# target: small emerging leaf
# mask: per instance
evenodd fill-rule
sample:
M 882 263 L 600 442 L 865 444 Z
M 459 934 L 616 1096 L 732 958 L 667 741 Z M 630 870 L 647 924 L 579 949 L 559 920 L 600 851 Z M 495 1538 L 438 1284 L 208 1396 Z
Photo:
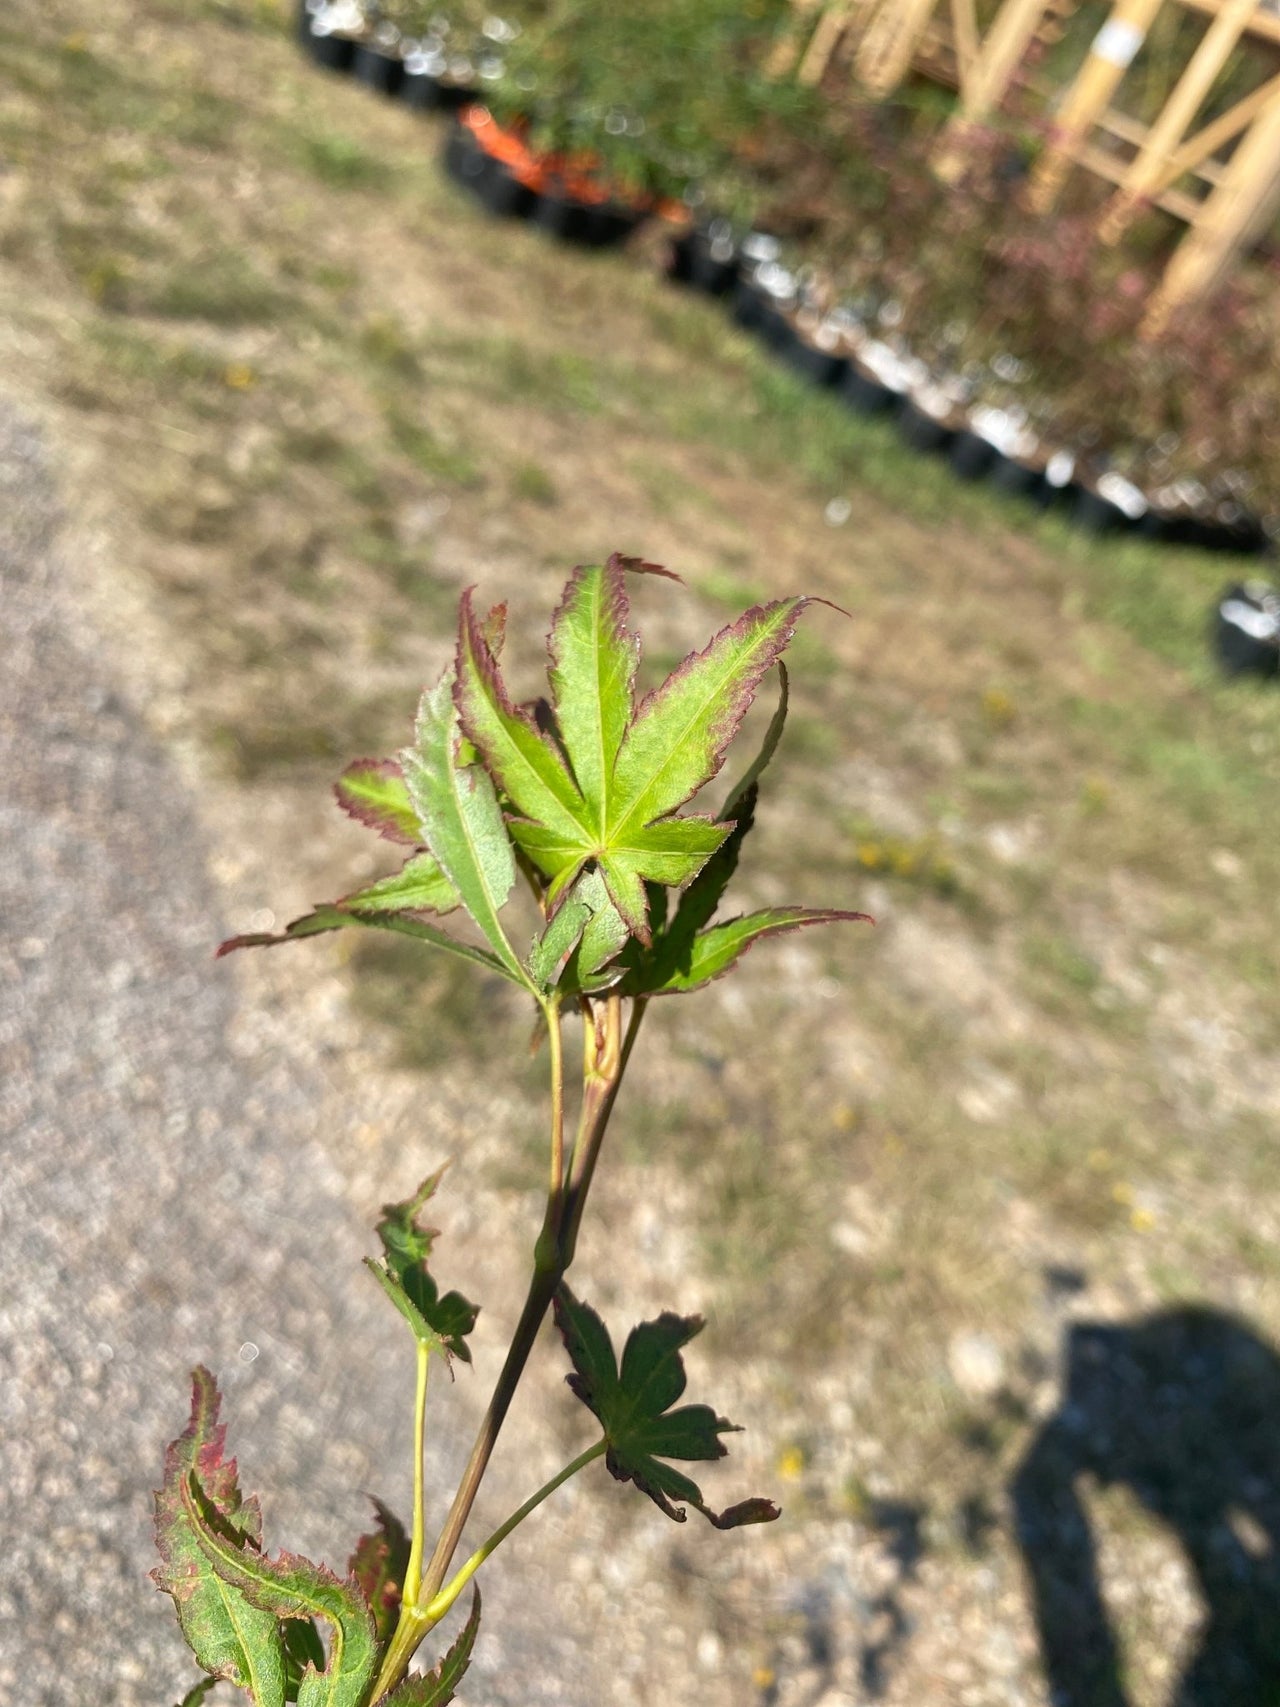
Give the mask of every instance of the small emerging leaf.
M 617 982 L 621 974 L 621 966 L 611 966 L 628 940 L 628 928 L 610 897 L 602 875 L 598 869 L 582 873 L 572 893 L 583 898 L 589 909 L 589 915 L 576 948 L 562 976 L 562 985 L 574 991 L 590 993 Z
M 156 1539 L 163 1563 L 151 1575 L 159 1587 L 173 1597 L 182 1631 L 199 1664 L 214 1676 L 250 1690 L 258 1707 L 284 1707 L 286 1671 L 275 1616 L 254 1606 L 224 1584 L 208 1558 L 188 1509 L 187 1480 L 193 1473 L 201 1479 L 210 1518 L 228 1550 L 256 1556 L 261 1543 L 261 1517 L 256 1499 L 242 1500 L 234 1460 L 224 1460 L 225 1426 L 218 1421 L 220 1397 L 213 1375 L 202 1366 L 193 1372 L 191 1415 L 187 1429 L 167 1448 L 163 1486 L 155 1496 Z
M 376 831 L 388 840 L 410 845 L 421 845 L 423 835 L 399 766 L 392 760 L 362 759 L 349 765 L 333 788 L 339 804 L 348 815 Z
M 438 1230 L 421 1224 L 419 1214 L 435 1193 L 444 1171 L 442 1167 L 424 1182 L 412 1199 L 384 1206 L 376 1231 L 383 1247 L 384 1263 L 365 1259 L 375 1277 L 412 1328 L 417 1339 L 446 1355 L 470 1362 L 470 1351 L 465 1342 L 475 1324 L 479 1309 L 455 1290 L 441 1296 L 427 1265 Z
M 271 1615 L 276 1649 L 281 1647 L 274 1620 L 324 1618 L 331 1628 L 328 1666 L 322 1671 L 310 1662 L 303 1667 L 297 1695 L 298 1707 L 360 1707 L 378 1659 L 373 1620 L 354 1582 L 343 1582 L 323 1566 L 284 1552 L 272 1558 L 237 1546 L 228 1539 L 194 1471 L 181 1485 L 182 1500 L 200 1549 L 222 1585 L 261 1614 Z
M 606 1463 L 617 1480 L 634 1482 L 669 1518 L 685 1521 L 684 1505 L 692 1505 L 719 1529 L 775 1520 L 780 1512 L 768 1499 L 751 1499 L 717 1514 L 704 1503 L 697 1484 L 662 1460 L 711 1461 L 726 1455 L 720 1436 L 734 1427 L 704 1404 L 670 1409 L 685 1391 L 686 1377 L 680 1351 L 703 1327 L 700 1317 L 683 1318 L 668 1312 L 631 1330 L 619 1368 L 610 1336 L 599 1316 L 562 1282 L 555 1297 L 555 1317 L 574 1369 L 566 1382 L 601 1423 L 607 1444 Z
M 534 945 L 528 962 L 531 973 L 546 987 L 551 988 L 562 965 L 558 988 L 569 993 L 588 992 L 617 981 L 622 969 L 602 974 L 600 969 L 616 958 L 628 939 L 627 927 L 612 902 L 600 872 L 594 869 L 583 872 Z
M 547 922 L 541 934 L 535 939 L 530 951 L 528 969 L 535 980 L 545 988 L 553 988 L 565 961 L 578 944 L 585 926 L 591 916 L 591 910 L 576 887 Z
M 478 1631 L 481 1611 L 480 1592 L 478 1586 L 474 1589 L 470 1614 L 464 1627 L 450 1649 L 431 1672 L 417 1677 L 406 1678 L 391 1695 L 384 1697 L 377 1707 L 445 1707 L 454 1700 L 454 1693 L 468 1668 Z
M 359 1586 L 372 1612 L 379 1643 L 387 1642 L 394 1631 L 399 1610 L 404 1579 L 410 1555 L 410 1540 L 399 1520 L 381 1501 L 373 1499 L 378 1522 L 377 1530 L 364 1535 L 359 1539 L 348 1563 L 348 1570 Z

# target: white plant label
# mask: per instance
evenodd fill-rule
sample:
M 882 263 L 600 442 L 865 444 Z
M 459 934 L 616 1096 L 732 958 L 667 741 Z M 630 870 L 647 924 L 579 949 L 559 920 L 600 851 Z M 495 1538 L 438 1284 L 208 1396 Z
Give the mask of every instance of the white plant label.
M 1091 52 L 1093 56 L 1119 68 L 1127 68 L 1133 61 L 1145 38 L 1145 32 L 1134 25 L 1123 20 L 1112 18 L 1102 27 L 1092 43 Z

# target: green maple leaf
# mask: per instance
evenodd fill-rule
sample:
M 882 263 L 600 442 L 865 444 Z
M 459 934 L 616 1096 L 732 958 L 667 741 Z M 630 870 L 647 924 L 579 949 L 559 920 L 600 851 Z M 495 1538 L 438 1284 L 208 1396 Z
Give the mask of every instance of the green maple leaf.
M 655 1320 L 639 1324 L 627 1338 L 620 1367 L 609 1334 L 599 1316 L 562 1282 L 555 1297 L 555 1317 L 575 1371 L 565 1379 L 601 1423 L 607 1444 L 606 1464 L 617 1480 L 633 1482 L 675 1521 L 685 1521 L 684 1505 L 693 1506 L 719 1529 L 775 1520 L 780 1510 L 766 1499 L 748 1499 L 718 1514 L 706 1505 L 697 1484 L 662 1460 L 711 1461 L 727 1454 L 721 1436 L 735 1427 L 701 1403 L 671 1409 L 687 1385 L 680 1350 L 703 1328 L 702 1319 L 665 1312 Z
M 223 1583 L 207 1557 L 184 1496 L 189 1476 L 196 1474 L 202 1483 L 208 1516 L 231 1549 L 256 1554 L 261 1548 L 261 1513 L 256 1498 L 243 1499 L 239 1489 L 235 1459 L 224 1459 L 225 1425 L 219 1422 L 220 1397 L 214 1376 L 202 1366 L 193 1371 L 191 1413 L 187 1429 L 167 1447 L 163 1485 L 155 1496 L 155 1531 L 162 1564 L 151 1575 L 159 1587 L 173 1597 L 184 1637 L 200 1665 L 209 1673 L 250 1691 L 259 1707 L 282 1707 L 285 1700 L 285 1664 L 275 1615 L 254 1606 Z
M 384 1206 L 381 1219 L 375 1228 L 383 1248 L 384 1262 L 365 1259 L 375 1277 L 412 1328 L 417 1339 L 446 1355 L 470 1362 L 472 1356 L 465 1340 L 474 1327 L 479 1309 L 456 1291 L 441 1295 L 427 1265 L 438 1230 L 421 1224 L 419 1214 L 435 1193 L 444 1172 L 443 1166 L 423 1182 L 415 1196 L 403 1202 Z
M 732 823 L 732 830 L 681 896 L 675 915 L 668 920 L 665 905 L 653 906 L 664 894 L 651 894 L 652 940 L 648 946 L 632 940 L 621 958 L 625 969 L 621 993 L 632 997 L 684 993 L 728 973 L 750 946 L 765 938 L 815 924 L 872 920 L 866 914 L 836 909 L 815 909 L 795 906 L 770 908 L 708 927 L 736 870 L 743 842 L 753 826 L 760 777 L 776 750 L 784 728 L 788 703 L 788 679 L 785 665 L 779 664 L 780 701 L 757 757 L 729 795 L 719 815 L 720 821 Z
M 528 710 L 514 705 L 469 594 L 462 603 L 454 693 L 462 728 L 481 755 L 507 801 L 511 838 L 549 882 L 547 900 L 553 910 L 585 868 L 597 868 L 628 931 L 647 943 L 651 939 L 645 883 L 679 888 L 688 883 L 729 836 L 733 824 L 701 816 L 678 816 L 679 809 L 717 772 L 763 676 L 788 643 L 806 599 L 792 598 L 753 608 L 717 634 L 703 651 L 691 655 L 637 707 L 634 689 L 640 642 L 629 629 L 625 571 L 642 567 L 615 554 L 607 564 L 576 569 L 555 615 L 549 637 L 552 733 L 542 730 Z
M 385 930 L 414 937 L 512 978 L 516 975 L 497 955 L 454 938 L 431 922 L 431 917 L 448 915 L 462 905 L 462 894 L 428 847 L 400 767 L 393 761 L 363 760 L 349 766 L 335 786 L 336 797 L 348 814 L 393 842 L 411 845 L 415 849 L 401 869 L 331 903 L 322 904 L 287 924 L 281 932 L 243 933 L 220 944 L 217 957 L 248 947 L 269 946 L 344 928 L 359 927 Z
M 283 1671 L 286 1649 L 279 1630 L 279 1621 L 324 1619 L 331 1628 L 328 1655 L 313 1630 L 287 1645 L 294 1668 L 297 1707 L 361 1707 L 378 1657 L 374 1621 L 354 1581 L 343 1582 L 324 1566 L 285 1552 L 272 1557 L 237 1543 L 192 1469 L 180 1483 L 179 1491 L 187 1522 L 205 1562 L 235 1608 L 251 1609 L 270 1623 L 270 1637 L 247 1638 L 265 1660 L 273 1655 Z M 257 1707 L 274 1707 L 283 1697 L 272 1679 L 269 1693 L 250 1683 Z
M 513 951 L 499 917 L 515 882 L 516 862 L 493 780 L 462 735 L 454 702 L 455 670 L 447 669 L 435 687 L 422 695 L 415 731 L 415 743 L 399 756 L 403 775 L 426 845 L 489 943 L 493 961 L 513 980 L 532 988 L 529 976 Z M 476 624 L 476 633 L 488 656 L 494 657 L 484 626 Z
M 628 928 L 609 896 L 602 874 L 598 869 L 583 870 L 532 946 L 528 964 L 533 977 L 548 987 L 555 985 L 562 993 L 591 992 L 617 982 L 623 974 L 623 964 L 612 965 L 628 940 Z
M 639 704 L 635 690 L 641 643 L 630 626 L 626 573 L 669 574 L 656 566 L 614 554 L 604 565 L 578 567 L 566 586 L 549 633 L 549 697 L 513 705 L 498 664 L 507 623 L 505 605 L 480 616 L 467 593 L 462 600 L 456 661 L 422 697 L 412 745 L 395 760 L 362 759 L 347 767 L 334 789 L 342 809 L 383 837 L 410 849 L 402 869 L 294 919 L 281 930 L 239 935 L 222 944 L 218 954 L 351 928 L 388 930 L 446 950 L 522 986 L 540 1002 L 617 987 L 630 998 L 685 992 L 725 973 L 755 941 L 812 924 L 864 918 L 844 910 L 783 907 L 712 922 L 753 818 L 757 781 L 778 743 L 786 713 L 786 674 L 779 661 L 807 599 L 783 599 L 751 609 L 691 655 Z M 761 752 L 716 817 L 681 812 L 719 768 L 765 673 L 778 661 L 783 692 Z M 521 958 L 501 921 L 519 870 L 527 878 L 543 912 L 541 929 Z M 461 908 L 478 928 L 486 946 L 457 937 L 435 922 Z M 681 891 L 674 910 L 667 891 Z

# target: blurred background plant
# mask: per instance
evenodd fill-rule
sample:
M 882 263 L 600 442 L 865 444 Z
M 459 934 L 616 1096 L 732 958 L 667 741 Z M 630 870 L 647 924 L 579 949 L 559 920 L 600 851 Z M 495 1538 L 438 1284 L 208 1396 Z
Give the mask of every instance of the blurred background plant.
M 783 0 L 757 0 L 746 7 L 737 0 L 641 0 L 622 8 L 601 7 L 586 0 L 556 0 L 530 8 L 507 51 L 503 75 L 487 99 L 499 118 L 527 120 L 532 142 L 551 153 L 595 156 L 608 177 L 637 196 L 706 199 L 748 215 L 743 168 L 754 132 L 768 119 L 799 123 L 817 105 L 809 93 L 767 77 L 763 60 L 787 8 Z

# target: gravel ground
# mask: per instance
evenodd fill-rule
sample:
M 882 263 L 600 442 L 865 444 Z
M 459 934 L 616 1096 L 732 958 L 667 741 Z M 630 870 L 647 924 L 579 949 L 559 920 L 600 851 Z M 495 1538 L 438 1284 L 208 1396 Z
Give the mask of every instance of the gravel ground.
M 0 1244 L 0 1399 L 8 1439 L 0 1501 L 7 1546 L 0 1578 L 0 1618 L 23 1635 L 0 1659 L 0 1694 L 31 1707 L 85 1701 L 103 1687 L 118 1704 L 164 1701 L 189 1673 L 166 1600 L 150 1591 L 149 1487 L 155 1482 L 158 1446 L 180 1420 L 187 1366 L 199 1356 L 219 1371 L 250 1439 L 267 1403 L 279 1405 L 297 1475 L 318 1493 L 318 1522 L 347 1515 L 342 1486 L 361 1476 L 342 1418 L 369 1377 L 332 1358 L 316 1328 L 341 1316 L 362 1327 L 331 1265 L 308 1260 L 316 1249 L 350 1246 L 357 1235 L 310 1137 L 315 1096 L 281 1060 L 247 1098 L 244 1067 L 231 1048 L 232 983 L 206 975 L 218 908 L 204 869 L 202 838 L 182 782 L 114 690 L 111 664 L 78 618 L 70 577 L 59 553 L 57 502 L 40 440 L 9 411 L 0 416 L 0 564 L 6 620 L 6 689 L 0 733 L 5 792 L 1 813 L 8 874 L 0 948 L 5 1166 Z M 279 1158 L 283 1138 L 300 1165 L 286 1170 Z

